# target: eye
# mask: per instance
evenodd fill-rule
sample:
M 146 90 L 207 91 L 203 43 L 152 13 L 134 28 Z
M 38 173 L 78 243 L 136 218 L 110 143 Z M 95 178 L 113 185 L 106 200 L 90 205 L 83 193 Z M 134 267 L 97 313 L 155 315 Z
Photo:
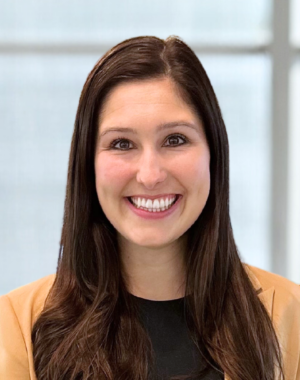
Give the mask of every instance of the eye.
M 124 151 L 132 149 L 133 148 L 126 148 L 126 145 L 132 142 L 129 140 L 123 138 L 119 138 L 117 139 L 112 141 L 109 148 L 112 149 L 118 150 L 122 150 Z M 171 143 L 172 144 L 167 145 L 167 147 L 174 147 L 184 145 L 188 140 L 183 135 L 179 134 L 174 134 L 167 137 L 167 138 L 170 142 L 175 141 L 175 144 Z M 183 140 L 183 143 L 177 144 L 176 145 L 176 141 L 179 139 Z M 120 144 L 120 147 L 117 147 L 117 144 Z
M 183 135 L 177 134 L 176 135 L 172 135 L 167 137 L 167 140 L 172 141 L 174 141 L 175 139 L 175 141 L 179 139 L 183 140 L 183 143 L 182 143 L 178 145 L 182 145 L 186 143 L 187 141 L 187 140 Z M 170 145 L 168 146 L 175 146 L 175 147 L 179 144 L 172 144 Z
M 120 138 L 117 139 L 112 141 L 109 148 L 111 149 L 118 150 L 130 150 L 125 148 L 127 147 L 124 147 L 124 143 L 125 141 L 125 145 L 129 143 L 130 143 L 130 141 L 126 139 Z M 120 148 L 115 146 L 118 144 L 121 144 Z

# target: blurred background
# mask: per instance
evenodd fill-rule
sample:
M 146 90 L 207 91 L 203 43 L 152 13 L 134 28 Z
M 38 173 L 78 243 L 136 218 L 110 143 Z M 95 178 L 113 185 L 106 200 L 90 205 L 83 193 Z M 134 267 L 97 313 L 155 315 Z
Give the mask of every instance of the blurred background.
M 241 257 L 244 262 L 282 275 L 300 284 L 300 22 L 300 0 L 226 0 L 126 0 L 8 0 L 0 0 L 0 270 L 0 295 L 56 271 L 63 214 L 68 158 L 76 111 L 81 90 L 88 74 L 98 59 L 111 47 L 127 38 L 143 35 L 154 35 L 163 39 L 174 34 L 181 38 L 195 51 L 207 72 L 217 95 L 228 131 L 230 148 L 231 214 L 234 233 Z

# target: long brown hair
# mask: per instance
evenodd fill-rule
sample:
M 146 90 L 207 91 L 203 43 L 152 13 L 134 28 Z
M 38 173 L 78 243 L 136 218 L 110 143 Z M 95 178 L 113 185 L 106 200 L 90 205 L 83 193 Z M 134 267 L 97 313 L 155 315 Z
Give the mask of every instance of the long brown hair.
M 56 278 L 47 298 L 44 309 L 34 325 L 32 333 L 34 364 L 38 380 L 89 379 L 146 380 L 152 369 L 153 353 L 150 340 L 138 319 L 137 308 L 128 293 L 121 269 L 116 231 L 104 214 L 98 201 L 95 185 L 94 159 L 97 131 L 97 120 L 104 100 L 113 87 L 127 81 L 166 77 L 171 79 L 180 91 L 184 100 L 192 105 L 203 122 L 210 151 L 211 188 L 207 202 L 200 216 L 187 232 L 189 238 L 185 254 L 187 268 L 186 279 L 187 318 L 191 335 L 205 361 L 226 374 L 233 380 L 275 380 L 277 366 L 284 379 L 280 347 L 270 317 L 259 299 L 240 259 L 233 235 L 229 212 L 229 153 L 227 133 L 216 96 L 204 69 L 194 52 L 178 37 L 171 36 L 164 40 L 149 36 L 128 39 L 112 48 L 98 61 L 86 80 L 79 101 L 70 153 L 62 233 Z

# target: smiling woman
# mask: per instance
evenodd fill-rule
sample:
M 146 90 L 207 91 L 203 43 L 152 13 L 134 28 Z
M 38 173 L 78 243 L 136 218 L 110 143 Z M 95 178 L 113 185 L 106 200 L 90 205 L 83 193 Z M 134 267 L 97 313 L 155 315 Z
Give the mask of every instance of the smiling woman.
M 180 241 L 184 239 L 184 233 L 191 227 L 203 210 L 209 194 L 210 184 L 210 157 L 209 148 L 201 121 L 193 107 L 184 100 L 177 89 L 174 80 L 164 78 L 144 80 L 120 84 L 112 89 L 102 106 L 98 123 L 100 137 L 96 146 L 95 163 L 95 178 L 97 195 L 103 211 L 118 233 L 122 261 L 126 268 L 126 274 L 131 276 L 131 280 L 128 284 L 129 291 L 144 298 L 171 299 L 184 296 L 184 289 L 177 293 L 178 280 L 175 275 L 173 280 L 165 283 L 159 279 L 165 279 L 172 272 L 168 262 L 172 260 L 174 268 L 182 264 L 183 256 Z M 149 267 L 145 261 L 151 257 L 152 269 L 140 275 L 133 270 L 136 265 Z M 173 204 L 170 208 L 163 203 L 159 209 L 160 201 L 164 202 L 168 197 Z M 132 197 L 137 205 L 132 207 Z M 110 129 L 114 124 L 121 127 Z M 132 279 L 132 270 L 135 274 Z M 130 262 L 135 257 L 134 263 Z M 150 282 L 154 283 L 149 287 Z
M 63 227 L 57 273 L 15 290 L 0 298 L 0 379 L 58 380 L 142 380 L 151 379 L 300 380 L 300 289 L 296 284 L 279 276 L 242 263 L 234 240 L 229 213 L 229 150 L 226 130 L 215 94 L 205 71 L 193 51 L 177 37 L 162 39 L 147 36 L 129 39 L 112 48 L 97 63 L 89 75 L 82 91 L 77 112 L 70 154 Z

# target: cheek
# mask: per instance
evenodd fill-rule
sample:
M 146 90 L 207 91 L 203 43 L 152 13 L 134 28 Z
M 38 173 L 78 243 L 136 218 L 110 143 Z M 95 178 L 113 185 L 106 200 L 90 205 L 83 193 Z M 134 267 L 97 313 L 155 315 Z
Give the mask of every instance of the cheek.
M 197 157 L 190 165 L 186 167 L 186 176 L 188 176 L 185 181 L 189 184 L 187 187 L 187 198 L 186 202 L 188 213 L 188 222 L 191 223 L 190 226 L 197 220 L 202 213 L 209 196 L 210 190 L 210 164 L 209 159 L 205 159 Z
M 123 185 L 130 174 L 129 171 L 123 163 L 123 165 L 109 158 L 101 157 L 101 159 L 95 161 L 95 171 L 97 192 L 103 192 L 108 191 L 106 192 L 112 193 L 117 192 Z
M 196 162 L 195 169 L 195 173 L 196 178 L 200 178 L 198 179 L 205 182 L 209 179 L 210 179 L 210 169 L 209 160 L 205 160 L 207 159 L 203 160 L 198 160 L 200 161 Z
M 181 174 L 181 178 L 187 189 L 192 193 L 197 192 L 197 195 L 201 194 L 204 197 L 208 196 L 209 191 L 210 187 L 210 167 L 209 156 L 197 156 L 192 159 L 181 163 L 179 169 Z

